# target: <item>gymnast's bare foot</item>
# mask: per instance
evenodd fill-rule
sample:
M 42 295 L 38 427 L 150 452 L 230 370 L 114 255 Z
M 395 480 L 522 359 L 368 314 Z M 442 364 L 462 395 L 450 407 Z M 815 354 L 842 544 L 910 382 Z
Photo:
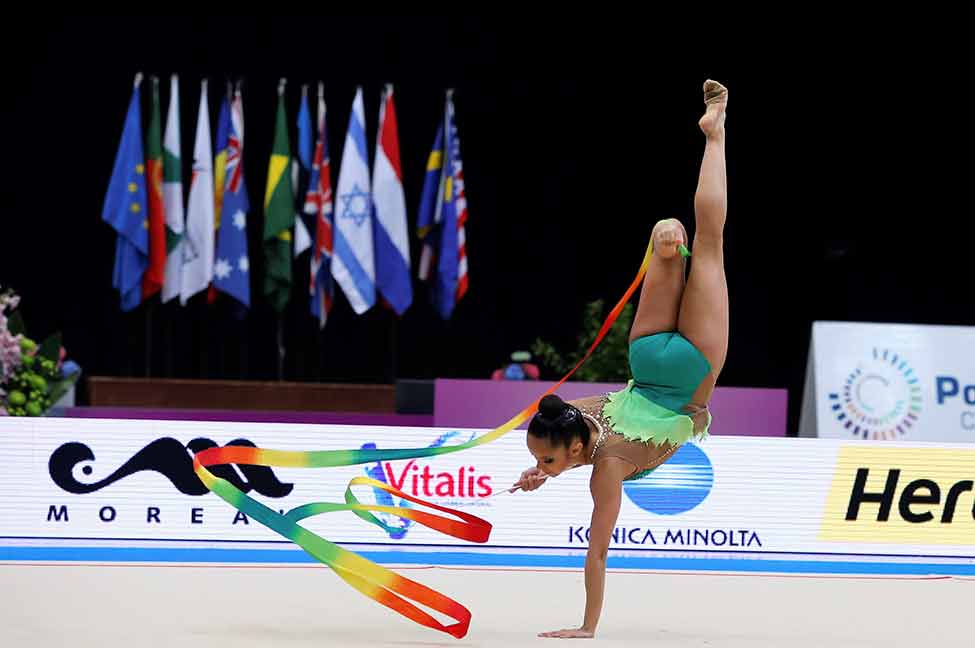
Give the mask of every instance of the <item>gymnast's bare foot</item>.
M 728 97 L 728 89 L 714 80 L 707 80 L 704 85 L 704 99 L 707 106 L 706 112 L 699 122 L 699 126 L 708 138 L 724 136 L 725 113 Z

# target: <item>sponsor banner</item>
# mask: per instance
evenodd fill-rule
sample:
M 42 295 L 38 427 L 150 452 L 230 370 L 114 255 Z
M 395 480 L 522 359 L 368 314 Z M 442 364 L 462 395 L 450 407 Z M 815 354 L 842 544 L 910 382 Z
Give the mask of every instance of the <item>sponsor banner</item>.
M 975 442 L 975 327 L 827 322 L 814 322 L 799 436 L 843 439 L 954 442 Z
M 624 482 L 621 509 L 610 547 L 618 550 L 772 554 L 833 554 L 975 558 L 975 449 L 963 444 L 942 447 L 896 442 L 882 448 L 870 443 L 829 440 L 713 437 L 702 443 L 684 445 L 668 462 L 640 480 Z M 484 431 L 430 428 L 84 419 L 6 419 L 0 421 L 0 448 L 6 464 L 0 474 L 0 546 L 89 541 L 145 547 L 158 543 L 191 542 L 217 548 L 287 541 L 232 508 L 204 488 L 192 471 L 192 453 L 214 446 L 248 445 L 285 450 L 427 447 L 461 443 Z M 533 460 L 525 447 L 524 433 L 516 431 L 489 445 L 441 457 L 322 469 L 280 468 L 239 465 L 218 466 L 212 471 L 275 510 L 285 511 L 312 502 L 341 502 L 349 479 L 365 474 L 413 495 L 483 517 L 494 525 L 488 545 L 477 545 L 439 534 L 402 518 L 380 513 L 391 529 L 387 532 L 343 511 L 304 520 L 302 525 L 337 543 L 414 547 L 586 550 L 592 506 L 588 466 L 568 471 L 533 493 L 503 492 Z M 356 495 L 366 503 L 406 505 L 387 493 L 363 486 Z
M 849 445 L 840 448 L 834 477 L 828 495 L 820 536 L 824 541 L 872 542 L 919 546 L 947 545 L 966 546 L 975 554 L 975 497 L 973 491 L 975 476 L 975 449 L 928 447 L 875 448 Z

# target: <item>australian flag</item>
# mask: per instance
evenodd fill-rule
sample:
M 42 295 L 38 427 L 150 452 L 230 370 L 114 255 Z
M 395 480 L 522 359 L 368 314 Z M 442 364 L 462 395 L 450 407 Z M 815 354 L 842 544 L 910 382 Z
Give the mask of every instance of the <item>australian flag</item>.
M 231 110 L 223 201 L 214 265 L 214 284 L 217 289 L 231 296 L 244 307 L 249 307 L 250 293 L 249 259 L 247 244 L 247 217 L 249 206 L 243 168 L 243 134 L 244 128 L 241 96 L 238 88 L 235 94 Z

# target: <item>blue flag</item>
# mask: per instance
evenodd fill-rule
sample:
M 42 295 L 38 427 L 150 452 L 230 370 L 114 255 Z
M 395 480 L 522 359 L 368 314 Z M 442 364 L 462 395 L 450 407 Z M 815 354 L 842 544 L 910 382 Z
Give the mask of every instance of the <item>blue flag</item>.
M 443 124 L 438 131 L 433 149 L 429 157 L 418 219 L 418 229 L 422 244 L 419 274 L 420 281 L 432 281 L 431 299 L 442 319 L 449 319 L 457 303 L 467 292 L 468 282 L 465 227 L 468 216 L 459 138 L 455 122 L 452 93 L 448 92 Z
M 103 207 L 102 220 L 112 226 L 117 234 L 115 259 L 113 273 L 113 285 L 120 293 L 122 311 L 131 311 L 139 305 L 142 299 L 141 282 L 148 265 L 148 225 L 147 196 L 142 138 L 139 82 L 142 77 L 138 75 L 131 99 L 125 123 Z
M 224 183 L 222 215 L 218 233 L 214 269 L 214 283 L 217 289 L 231 296 L 246 308 L 250 306 L 250 287 L 249 260 L 247 244 L 247 217 L 249 206 L 243 167 L 243 139 L 244 127 L 241 96 L 238 88 L 231 107 L 227 143 L 226 173 Z
M 418 210 L 417 231 L 422 247 L 418 276 L 421 281 L 427 281 L 432 277 L 436 251 L 439 247 L 440 225 L 442 221 L 443 171 L 444 145 L 443 123 L 437 129 L 434 144 L 428 159 L 420 206 Z
M 307 95 L 307 86 L 303 86 L 300 106 L 297 121 L 297 151 L 298 155 L 293 161 L 293 178 L 294 194 L 296 202 L 296 212 L 294 248 L 295 258 L 312 246 L 316 225 L 314 216 L 305 211 L 303 198 L 308 191 L 312 169 L 313 143 L 313 133 Z
M 304 171 L 310 172 L 312 166 L 313 148 L 313 129 L 309 107 L 307 99 L 307 94 L 306 89 L 303 93 L 297 121 L 298 135 L 298 155 L 301 166 Z
M 214 217 L 216 225 L 219 226 L 222 212 L 223 196 L 225 185 L 227 159 L 230 133 L 230 94 L 222 98 L 218 118 L 216 134 L 216 143 L 214 161 L 214 198 L 215 206 Z
M 360 315 L 370 309 L 376 300 L 373 229 L 373 209 L 366 143 L 364 106 L 362 90 L 360 86 L 356 92 L 345 141 L 336 191 L 337 200 L 334 222 L 334 253 L 331 264 L 333 278 L 342 289 L 356 314 Z

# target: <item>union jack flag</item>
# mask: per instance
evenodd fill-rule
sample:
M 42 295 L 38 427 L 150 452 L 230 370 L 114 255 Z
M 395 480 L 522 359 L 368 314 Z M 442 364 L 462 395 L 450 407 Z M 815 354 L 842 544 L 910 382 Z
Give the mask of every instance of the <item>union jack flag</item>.
M 318 133 L 308 190 L 305 197 L 304 212 L 315 216 L 315 237 L 310 266 L 310 276 L 311 314 L 318 318 L 320 329 L 324 327 L 333 302 L 334 284 L 331 274 L 330 263 L 333 251 L 333 199 L 330 178 L 330 165 L 326 133 L 326 109 L 323 97 L 323 86 L 319 83 L 318 94 Z

